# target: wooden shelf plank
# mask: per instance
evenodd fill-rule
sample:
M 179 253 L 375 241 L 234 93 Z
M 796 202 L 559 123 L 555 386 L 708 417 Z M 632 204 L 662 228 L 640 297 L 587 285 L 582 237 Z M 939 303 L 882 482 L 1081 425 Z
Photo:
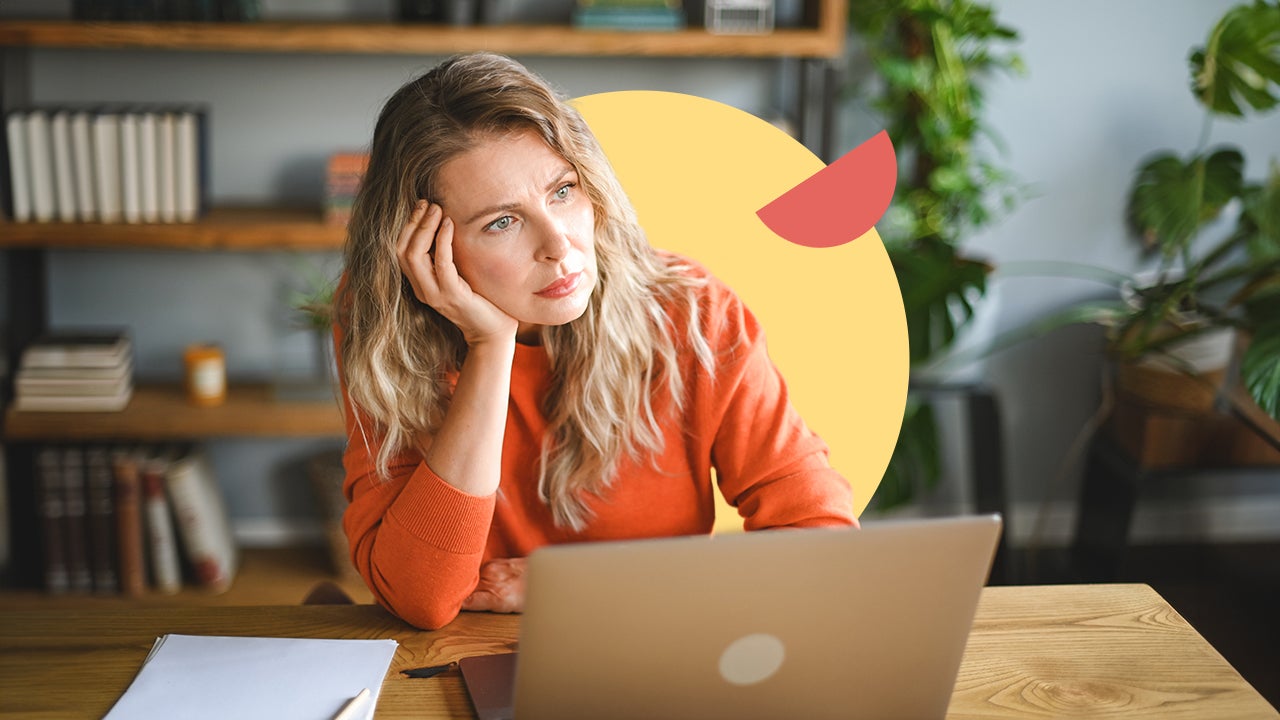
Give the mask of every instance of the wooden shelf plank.
M 778 30 L 764 35 L 716 35 L 700 29 L 666 32 L 583 30 L 557 25 L 485 26 L 458 27 L 426 24 L 309 22 L 181 23 L 34 21 L 0 21 L 0 45 L 35 47 L 139 48 L 178 50 L 411 54 L 441 54 L 485 50 L 515 55 L 688 57 L 693 56 L 784 57 L 838 57 L 842 54 L 845 31 L 844 0 L 825 0 L 819 28 Z
M 118 412 L 20 412 L 10 407 L 6 413 L 4 435 L 9 440 L 81 441 L 89 440 L 172 440 L 211 437 L 340 437 L 344 434 L 343 420 L 336 400 L 282 401 L 274 398 L 271 387 L 265 384 L 231 385 L 226 403 L 216 407 L 198 407 L 188 403 L 181 387 L 174 385 L 143 385 L 138 386 L 128 407 Z
M 311 209 L 251 208 L 217 208 L 195 223 L 136 224 L 122 223 L 17 223 L 0 221 L 0 247 L 26 247 L 71 249 L 94 248 L 143 248 L 189 250 L 267 250 L 288 249 L 339 250 L 345 240 L 345 227 L 324 222 L 319 211 Z
M 107 595 L 50 594 L 36 587 L 20 586 L 0 588 L 0 612 L 40 609 L 56 609 L 70 612 L 106 608 L 239 606 L 248 605 L 297 605 L 318 582 L 327 581 L 336 584 L 356 602 L 366 604 L 374 602 L 372 594 L 358 578 L 335 573 L 327 548 L 303 546 L 299 547 L 246 547 L 241 549 L 239 567 L 230 588 L 225 593 L 215 594 L 187 583 L 178 594 L 168 595 L 150 591 L 139 598 L 121 594 Z

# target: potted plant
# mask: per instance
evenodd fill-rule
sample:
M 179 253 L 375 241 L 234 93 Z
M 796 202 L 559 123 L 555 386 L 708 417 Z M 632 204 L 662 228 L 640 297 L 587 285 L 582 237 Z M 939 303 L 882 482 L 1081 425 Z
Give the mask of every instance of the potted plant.
M 979 139 L 993 136 L 982 120 L 982 82 L 998 71 L 1021 71 L 1021 58 L 1009 48 L 1019 39 L 1016 32 L 1000 23 L 990 5 L 972 0 L 861 0 L 849 3 L 849 26 L 875 73 L 857 84 L 858 94 L 867 97 L 890 136 L 901 165 L 895 197 L 878 227 L 902 288 L 913 371 L 930 363 L 952 346 L 960 329 L 974 317 L 974 303 L 984 295 L 992 264 L 964 253 L 963 242 L 1015 202 L 1018 190 L 1008 173 L 985 157 Z M 930 404 L 913 397 L 908 403 L 894 455 L 872 503 L 881 510 L 907 503 L 919 489 L 936 485 L 940 472 L 936 422 Z
M 1189 60 L 1192 93 L 1205 110 L 1205 124 L 1196 148 L 1184 157 L 1165 150 L 1145 159 L 1135 174 L 1127 199 L 1127 219 L 1135 237 L 1159 257 L 1154 270 L 1136 275 L 1121 284 L 1122 301 L 1072 308 L 1069 319 L 1094 321 L 1106 326 L 1119 391 L 1150 406 L 1171 406 L 1186 410 L 1208 409 L 1217 399 L 1232 346 L 1243 346 L 1236 371 L 1227 381 L 1241 383 L 1254 403 L 1273 419 L 1280 418 L 1280 159 L 1272 157 L 1263 180 L 1248 180 L 1244 155 L 1237 146 L 1209 145 L 1214 120 L 1271 112 L 1280 104 L 1280 1 L 1258 0 L 1232 7 L 1214 25 L 1204 46 L 1192 49 Z

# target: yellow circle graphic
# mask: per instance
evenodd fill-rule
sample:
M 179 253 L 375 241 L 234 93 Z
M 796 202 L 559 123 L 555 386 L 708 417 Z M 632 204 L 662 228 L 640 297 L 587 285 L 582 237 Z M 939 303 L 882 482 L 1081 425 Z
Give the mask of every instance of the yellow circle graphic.
M 808 424 L 829 444 L 831 462 L 853 485 L 855 512 L 860 515 L 878 485 L 896 442 L 905 404 L 909 370 L 907 332 L 900 291 L 886 251 L 875 229 L 848 243 L 826 248 L 805 247 L 776 236 L 756 215 L 756 211 L 823 168 L 823 162 L 790 136 L 755 116 L 715 101 L 674 93 L 627 90 L 588 96 L 573 101 L 596 135 L 634 205 L 652 245 L 695 258 L 730 285 L 757 316 L 765 329 L 770 355 L 787 381 L 793 403 Z M 717 530 L 742 526 L 731 510 L 717 513 Z M 842 208 L 827 208 L 835 224 Z

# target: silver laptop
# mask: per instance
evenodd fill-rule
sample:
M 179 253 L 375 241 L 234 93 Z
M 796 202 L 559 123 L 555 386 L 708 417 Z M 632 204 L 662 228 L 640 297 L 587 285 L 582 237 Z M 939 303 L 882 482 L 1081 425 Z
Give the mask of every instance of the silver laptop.
M 982 588 L 988 575 L 1001 527 L 1000 515 L 868 523 L 861 529 L 784 530 L 721 536 L 553 546 L 531 554 L 518 654 L 469 658 L 460 663 L 469 693 L 482 720 L 513 717 L 522 720 L 590 718 L 735 719 L 768 718 L 942 718 L 946 712 Z

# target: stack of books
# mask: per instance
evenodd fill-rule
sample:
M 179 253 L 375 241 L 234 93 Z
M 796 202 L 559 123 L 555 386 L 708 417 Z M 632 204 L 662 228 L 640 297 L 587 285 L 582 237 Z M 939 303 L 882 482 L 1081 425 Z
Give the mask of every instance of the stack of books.
M 60 412 L 65 411 L 96 412 L 120 411 L 127 406 L 133 394 L 133 366 L 131 340 L 124 330 L 68 330 L 48 333 L 36 340 L 23 351 L 14 383 L 16 411 Z
M 8 148 L 11 195 L 9 202 L 10 217 L 17 222 L 173 223 L 194 221 L 206 210 L 208 190 L 207 110 L 198 106 L 132 106 L 79 108 L 52 106 L 14 110 L 6 116 L 5 140 Z
M 330 156 L 327 169 L 326 188 L 325 221 L 330 224 L 345 226 L 350 220 L 353 202 L 367 168 L 370 156 L 366 153 L 336 153 Z
M 620 30 L 631 31 L 672 31 L 682 29 L 687 25 L 681 0 L 578 0 L 573 16 L 573 26 L 582 29 Z
M 219 593 L 229 587 L 237 567 L 238 551 L 232 535 L 223 497 L 210 463 L 200 447 L 137 447 L 96 445 L 43 445 L 36 452 L 36 474 L 45 588 L 52 593 L 122 594 L 137 597 L 152 591 L 171 595 L 187 585 Z

